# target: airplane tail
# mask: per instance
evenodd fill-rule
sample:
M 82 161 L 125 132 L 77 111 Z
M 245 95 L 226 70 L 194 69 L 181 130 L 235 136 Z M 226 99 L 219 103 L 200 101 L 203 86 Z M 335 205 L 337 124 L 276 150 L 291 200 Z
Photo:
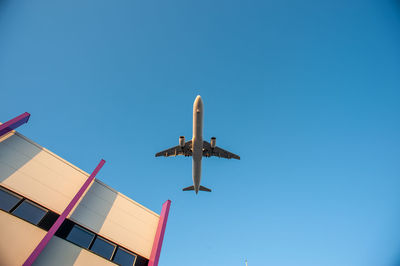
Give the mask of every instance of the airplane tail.
M 200 186 L 199 190 L 202 191 L 211 192 L 211 189 L 207 188 L 203 186 Z
M 194 186 L 190 186 L 182 189 L 184 190 L 182 191 L 190 191 L 194 190 Z
M 207 188 L 203 186 L 200 186 L 199 190 L 202 191 L 211 192 L 211 189 Z M 182 189 L 184 190 L 182 191 L 192 191 L 194 190 L 194 186 L 190 186 Z

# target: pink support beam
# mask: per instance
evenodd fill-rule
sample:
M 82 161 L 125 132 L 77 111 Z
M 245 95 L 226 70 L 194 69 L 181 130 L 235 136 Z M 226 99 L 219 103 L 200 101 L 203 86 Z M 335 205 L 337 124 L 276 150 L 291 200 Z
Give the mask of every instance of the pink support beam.
M 148 266 L 158 266 L 158 263 L 160 256 L 163 240 L 167 222 L 168 218 L 171 202 L 172 201 L 168 200 L 163 204 L 156 233 L 152 248 L 151 254 Z
M 26 260 L 23 266 L 32 265 L 36 259 L 40 254 L 45 247 L 64 221 L 76 204 L 83 195 L 87 189 L 94 179 L 97 174 L 106 161 L 102 159 L 98 165 L 82 186 L 66 208 L 53 225 L 38 245 L 35 249 Z
M 0 125 L 0 136 L 1 136 L 18 127 L 23 124 L 28 122 L 30 115 L 30 114 L 26 112 L 12 119 L 5 123 Z

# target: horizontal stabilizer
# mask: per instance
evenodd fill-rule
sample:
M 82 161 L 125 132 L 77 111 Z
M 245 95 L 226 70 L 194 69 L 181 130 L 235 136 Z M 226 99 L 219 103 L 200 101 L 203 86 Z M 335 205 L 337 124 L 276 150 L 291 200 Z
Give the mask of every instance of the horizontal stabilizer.
M 202 191 L 211 192 L 211 189 L 207 188 L 203 186 L 200 186 L 199 190 Z
M 182 189 L 184 190 L 182 191 L 190 191 L 194 190 L 194 186 L 190 186 Z
M 211 189 L 207 188 L 203 186 L 200 186 L 199 189 L 201 191 L 211 192 Z M 194 186 L 190 186 L 182 189 L 184 190 L 182 191 L 192 191 L 194 190 Z

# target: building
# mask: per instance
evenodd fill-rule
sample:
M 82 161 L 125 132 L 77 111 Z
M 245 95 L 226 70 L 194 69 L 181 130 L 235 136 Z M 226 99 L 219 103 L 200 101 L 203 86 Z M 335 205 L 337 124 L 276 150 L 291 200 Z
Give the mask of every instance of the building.
M 157 214 L 94 178 L 104 163 L 103 159 L 93 172 L 89 174 L 13 130 L 28 121 L 30 114 L 26 113 L 0 125 L 0 265 L 157 265 L 159 258 L 170 205 L 169 199 L 163 205 L 161 215 Z

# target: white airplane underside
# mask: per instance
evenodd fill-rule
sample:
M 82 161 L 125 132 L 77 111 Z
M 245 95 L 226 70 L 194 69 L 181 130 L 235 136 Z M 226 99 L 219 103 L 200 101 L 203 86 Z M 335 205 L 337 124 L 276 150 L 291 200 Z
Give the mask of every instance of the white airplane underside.
M 197 95 L 193 107 L 193 136 L 192 140 L 185 142 L 185 136 L 179 136 L 179 145 L 155 154 L 156 157 L 163 156 L 167 157 L 181 155 L 193 157 L 192 170 L 193 182 L 193 186 L 186 187 L 182 191 L 189 191 L 194 190 L 196 194 L 200 191 L 204 191 L 211 192 L 211 189 L 209 189 L 200 185 L 201 177 L 201 163 L 202 157 L 209 157 L 213 156 L 230 159 L 236 159 L 240 160 L 239 156 L 216 146 L 216 138 L 212 136 L 210 143 L 203 140 L 203 103 L 201 97 Z

